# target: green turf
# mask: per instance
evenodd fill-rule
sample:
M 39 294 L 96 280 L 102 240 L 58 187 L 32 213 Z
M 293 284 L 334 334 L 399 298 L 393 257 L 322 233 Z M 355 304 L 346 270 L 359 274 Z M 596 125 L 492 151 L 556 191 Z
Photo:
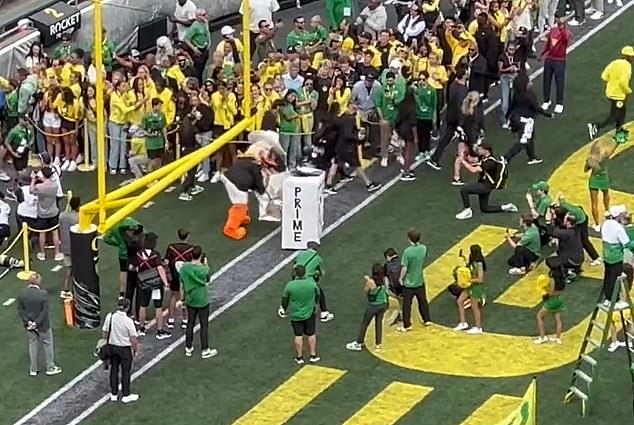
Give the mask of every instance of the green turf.
M 324 283 L 336 320 L 320 327 L 320 351 L 324 365 L 349 371 L 342 379 L 289 422 L 293 424 L 341 424 L 386 385 L 395 380 L 435 387 L 434 391 L 398 423 L 407 424 L 457 425 L 494 393 L 521 395 L 530 381 L 530 376 L 507 379 L 474 379 L 450 377 L 407 370 L 384 363 L 367 353 L 348 353 L 343 346 L 355 336 L 365 302 L 361 293 L 361 279 L 373 261 L 380 261 L 383 249 L 391 245 L 400 249 L 406 246 L 405 231 L 411 226 L 422 229 L 432 261 L 481 223 L 514 227 L 516 218 L 509 215 L 479 216 L 468 222 L 457 222 L 452 217 L 461 207 L 457 192 L 450 186 L 448 172 L 433 173 L 425 169 L 415 184 L 399 184 L 323 241 L 323 249 L 328 275 Z M 86 421 L 91 424 L 168 423 L 191 423 L 230 424 L 298 369 L 292 362 L 291 334 L 288 324 L 274 315 L 288 270 L 284 270 L 211 324 L 212 342 L 221 352 L 214 360 L 185 359 L 180 349 L 132 385 L 143 397 L 135 406 L 104 406 Z M 566 114 L 552 121 L 539 119 L 537 150 L 545 163 L 530 168 L 523 164 L 523 155 L 514 160 L 508 190 L 494 194 L 497 200 L 525 205 L 524 194 L 530 181 L 548 177 L 559 164 L 587 140 L 583 123 L 607 111 L 599 75 L 604 64 L 615 57 L 632 36 L 626 25 L 634 14 L 629 11 L 572 54 L 568 62 Z M 7 343 L 0 364 L 5 374 L 4 385 L 15 389 L 0 400 L 0 423 L 24 413 L 94 360 L 86 354 L 94 344 L 95 332 L 59 330 L 56 337 L 58 355 L 66 373 L 53 379 L 38 379 L 36 387 L 26 375 L 26 344 L 21 330 L 15 324 L 14 312 L 6 308 L 1 311 Z M 631 396 L 625 354 L 621 351 L 607 357 L 595 393 L 595 414 L 584 422 L 596 425 L 631 423 Z M 206 245 L 216 268 L 250 243 L 233 244 L 218 236 L 226 205 L 222 194 L 208 200 L 194 205 L 200 211 L 190 215 L 185 224 L 196 231 L 197 240 Z M 560 404 L 571 374 L 571 365 L 539 376 L 539 415 L 541 424 L 576 425 L 580 420 L 577 407 Z M 486 307 L 485 327 L 493 332 L 531 335 L 535 333 L 534 312 L 491 304 Z M 567 292 L 566 326 L 572 325 L 589 313 L 599 284 L 581 280 Z M 160 201 L 161 215 L 156 208 L 140 212 L 139 218 L 157 229 L 175 229 L 183 219 L 182 206 L 171 197 Z M 508 248 L 499 248 L 488 259 L 487 289 L 492 300 L 515 280 L 504 274 Z M 443 294 L 431 306 L 434 322 L 453 326 L 457 319 L 451 299 Z M 112 299 L 115 293 L 116 265 L 112 250 L 105 250 L 101 265 L 104 292 Z M 626 165 L 627 155 L 621 155 L 610 169 L 619 190 L 632 186 L 633 178 Z M 510 135 L 494 128 L 495 119 L 491 119 L 487 137 L 501 153 L 511 145 Z M 6 278 L 0 287 L 0 297 L 14 296 L 20 284 Z M 251 242 L 271 229 L 259 223 L 252 225 Z M 60 277 L 56 274 L 48 287 L 57 290 Z M 57 325 L 61 322 L 60 309 L 53 309 Z M 164 244 L 170 235 L 160 231 Z

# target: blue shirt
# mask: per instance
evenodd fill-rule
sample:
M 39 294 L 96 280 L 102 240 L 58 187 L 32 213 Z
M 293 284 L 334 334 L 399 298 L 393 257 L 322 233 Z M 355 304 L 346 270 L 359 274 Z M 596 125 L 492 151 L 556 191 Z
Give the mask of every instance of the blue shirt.
M 293 90 L 298 93 L 303 86 L 304 81 L 304 77 L 298 74 L 295 79 L 291 79 L 293 78 L 288 74 L 283 74 L 282 78 L 284 85 L 287 90 Z

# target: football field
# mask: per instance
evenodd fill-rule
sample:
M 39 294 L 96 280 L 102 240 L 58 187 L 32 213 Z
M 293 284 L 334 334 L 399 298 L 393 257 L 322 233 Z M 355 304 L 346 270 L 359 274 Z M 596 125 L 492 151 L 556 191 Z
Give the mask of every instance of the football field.
M 321 249 L 327 271 L 323 283 L 335 321 L 318 325 L 320 364 L 300 367 L 294 364 L 290 325 L 275 314 L 283 287 L 290 275 L 289 254 L 279 251 L 279 236 L 271 224 L 253 222 L 247 241 L 231 242 L 221 235 L 228 200 L 221 186 L 208 186 L 206 192 L 187 205 L 176 200 L 176 191 L 158 198 L 155 205 L 135 215 L 151 231 L 159 232 L 161 247 L 174 240 L 177 227 L 190 228 L 196 243 L 203 244 L 218 278 L 210 288 L 217 314 L 210 326 L 212 344 L 220 354 L 211 360 L 184 357 L 180 330 L 168 341 L 157 341 L 148 333 L 133 388 L 142 398 L 132 405 L 102 403 L 107 391 L 107 377 L 91 354 L 99 332 L 63 328 L 61 303 L 55 298 L 61 285 L 61 272 L 52 272 L 53 262 L 36 262 L 33 267 L 45 276 L 45 286 L 51 291 L 56 353 L 64 373 L 54 377 L 28 377 L 26 338 L 16 319 L 14 304 L 0 308 L 2 352 L 0 368 L 3 372 L 0 423 L 69 424 L 197 424 L 232 425 L 369 424 L 497 425 L 518 403 L 535 375 L 538 387 L 538 418 L 541 425 L 623 425 L 632 423 L 632 387 L 625 350 L 604 354 L 593 390 L 590 418 L 581 419 L 579 405 L 562 403 L 592 308 L 598 296 L 603 268 L 584 265 L 584 276 L 566 289 L 563 344 L 534 345 L 535 315 L 541 301 L 534 286 L 542 267 L 523 277 L 508 276 L 506 262 L 512 251 L 502 239 L 507 228 L 517 228 L 518 214 L 480 215 L 474 202 L 474 219 L 459 222 L 453 217 L 461 208 L 458 190 L 450 185 L 451 152 L 446 152 L 441 173 L 420 167 L 417 182 L 392 184 L 370 199 L 356 181 L 327 201 L 327 233 Z M 588 147 L 585 122 L 602 118 L 608 109 L 599 73 L 634 37 L 634 11 L 629 9 L 573 50 L 567 62 L 566 112 L 552 120 L 537 118 L 537 151 L 544 163 L 528 167 L 522 153 L 512 161 L 507 189 L 493 193 L 493 203 L 513 202 L 526 211 L 525 191 L 533 181 L 550 180 L 553 198 L 560 191 L 589 211 L 586 176 L 582 173 Z M 347 352 L 344 345 L 355 338 L 366 302 L 362 292 L 363 277 L 389 246 L 401 252 L 407 245 L 406 231 L 411 227 L 421 230 L 430 254 L 425 277 L 433 324 L 425 329 L 415 316 L 413 331 L 404 335 L 387 326 L 382 351 Z M 459 251 L 474 243 L 482 245 L 487 261 L 487 303 L 483 310 L 484 335 L 473 336 L 451 331 L 458 321 L 454 299 L 446 291 Z M 624 203 L 634 209 L 634 153 L 629 142 L 610 163 L 613 203 Z M 118 267 L 115 250 L 102 246 L 99 262 L 104 316 L 114 306 Z M 511 135 L 499 128 L 496 110 L 488 116 L 487 139 L 501 155 L 512 143 Z M 77 175 L 66 181 L 87 201 L 93 193 L 88 184 L 93 175 Z M 16 295 L 23 284 L 12 276 L 0 281 L 0 303 Z M 535 89 L 541 99 L 541 77 L 535 79 Z M 373 332 L 368 332 L 368 347 L 373 347 Z M 549 320 L 546 327 L 552 332 L 554 324 Z

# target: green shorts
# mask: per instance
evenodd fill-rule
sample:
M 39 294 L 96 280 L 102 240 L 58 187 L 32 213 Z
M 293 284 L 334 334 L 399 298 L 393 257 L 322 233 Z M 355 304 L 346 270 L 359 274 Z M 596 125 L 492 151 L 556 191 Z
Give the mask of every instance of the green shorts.
M 597 190 L 606 191 L 610 189 L 610 178 L 607 172 L 596 175 L 590 175 L 588 185 L 590 190 Z
M 556 296 L 553 296 L 548 299 L 544 302 L 543 307 L 547 310 L 552 313 L 559 313 L 565 310 L 565 306 L 563 301 L 560 297 Z
M 481 300 L 485 298 L 485 289 L 483 284 L 473 284 L 467 288 L 470 297 L 475 299 L 479 299 Z

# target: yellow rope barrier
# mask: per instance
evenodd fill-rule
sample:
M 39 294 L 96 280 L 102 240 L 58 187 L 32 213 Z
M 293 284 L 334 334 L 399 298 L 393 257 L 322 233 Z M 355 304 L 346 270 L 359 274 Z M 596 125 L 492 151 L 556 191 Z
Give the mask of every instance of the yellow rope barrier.
M 23 234 L 24 230 L 22 229 L 21 229 L 9 246 L 1 253 L 0 252 L 0 256 L 8 254 L 20 239 L 20 238 Z
M 27 223 L 23 221 L 22 225 L 22 229 L 20 233 L 22 234 L 24 266 L 23 270 L 18 272 L 17 275 L 18 279 L 25 281 L 31 277 L 32 272 L 30 269 L 30 259 L 29 255 L 30 247 L 30 243 L 28 231 L 29 228 Z

